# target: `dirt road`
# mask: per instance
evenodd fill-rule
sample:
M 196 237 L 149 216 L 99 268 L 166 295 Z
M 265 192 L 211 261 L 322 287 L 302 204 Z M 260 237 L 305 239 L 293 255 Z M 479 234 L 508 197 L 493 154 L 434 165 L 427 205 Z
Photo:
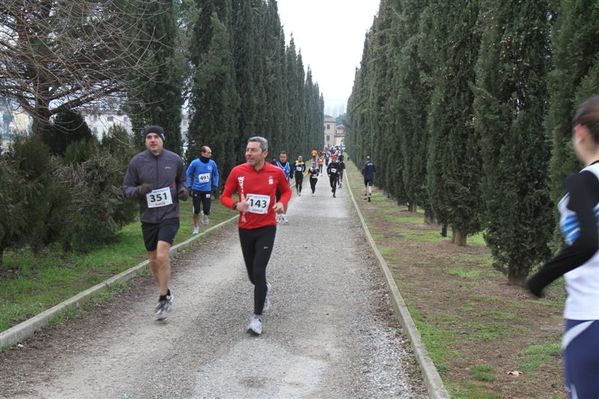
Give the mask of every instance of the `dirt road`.
M 150 278 L 138 278 L 121 294 L 81 318 L 41 332 L 18 348 L 0 354 L 0 397 L 15 398 L 399 398 L 423 398 L 427 395 L 414 359 L 389 306 L 382 276 L 365 241 L 361 227 L 344 189 L 333 199 L 325 175 L 319 181 L 315 198 L 310 195 L 307 181 L 303 196 L 294 199 L 288 212 L 289 224 L 278 226 L 275 248 L 266 275 L 272 285 L 271 307 L 264 319 L 264 334 L 257 338 L 244 332 L 252 310 L 252 287 L 247 278 L 239 246 L 236 226 L 225 227 L 175 259 L 172 285 L 175 295 L 173 310 L 167 323 L 153 322 L 156 285 Z

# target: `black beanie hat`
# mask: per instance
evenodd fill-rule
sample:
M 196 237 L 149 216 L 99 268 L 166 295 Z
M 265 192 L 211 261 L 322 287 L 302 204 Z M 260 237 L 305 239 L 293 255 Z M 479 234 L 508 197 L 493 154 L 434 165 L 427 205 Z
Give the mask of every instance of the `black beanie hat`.
M 161 127 L 157 125 L 153 125 L 153 126 L 146 127 L 144 131 L 144 139 L 146 138 L 148 134 L 153 133 L 158 134 L 161 138 L 164 144 L 165 138 L 165 133 L 162 127 Z

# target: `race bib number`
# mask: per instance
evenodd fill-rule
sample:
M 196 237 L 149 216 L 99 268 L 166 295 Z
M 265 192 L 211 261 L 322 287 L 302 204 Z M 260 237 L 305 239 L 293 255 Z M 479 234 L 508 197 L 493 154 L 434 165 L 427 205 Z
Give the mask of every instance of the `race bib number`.
M 296 167 L 296 170 L 299 172 L 303 171 L 302 170 L 302 168 L 303 167 L 300 166 Z
M 331 173 L 337 173 L 337 169 L 335 168 L 331 168 Z
M 146 197 L 148 208 L 156 208 L 165 206 L 173 204 L 172 199 L 171 192 L 169 187 L 164 187 L 166 188 L 156 189 L 147 194 L 146 193 Z
M 204 173 L 198 175 L 198 180 L 200 184 L 204 183 L 208 183 L 210 180 L 210 173 Z
M 270 202 L 270 196 L 267 195 L 249 194 L 245 197 L 249 204 L 249 212 L 257 214 L 264 214 L 268 213 L 269 206 Z

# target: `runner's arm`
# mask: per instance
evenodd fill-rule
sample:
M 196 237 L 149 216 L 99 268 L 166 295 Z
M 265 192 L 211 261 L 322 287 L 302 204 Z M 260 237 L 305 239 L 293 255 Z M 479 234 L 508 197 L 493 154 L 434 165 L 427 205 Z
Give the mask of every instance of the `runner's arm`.
M 137 172 L 136 168 L 132 165 L 131 161 L 128 166 L 126 174 L 123 183 L 122 187 L 122 191 L 125 197 L 130 198 L 138 198 L 142 195 L 139 190 L 139 185 Z
M 597 225 L 594 208 L 597 203 L 597 192 L 599 182 L 592 172 L 582 172 L 571 176 L 566 181 L 566 188 L 569 195 L 568 208 L 576 213 L 580 229 L 579 236 L 572 244 L 565 247 L 555 256 L 550 260 L 534 275 L 527 282 L 527 287 L 536 297 L 541 297 L 543 289 L 552 282 L 566 273 L 586 263 L 599 249 Z
M 227 208 L 232 209 L 236 202 L 232 197 L 237 188 L 237 179 L 236 174 L 232 171 L 227 178 L 224 187 L 223 191 L 220 197 L 220 201 L 223 206 Z
M 285 175 L 283 171 L 281 171 L 281 174 L 278 180 L 277 186 L 280 191 L 281 194 L 280 201 L 284 206 L 285 209 L 287 209 L 288 201 L 289 203 L 292 193 L 292 192 L 288 183 L 285 177 Z
M 213 188 L 218 189 L 219 181 L 219 175 L 218 168 L 215 162 L 213 160 L 213 169 L 212 184 Z
M 189 189 L 191 189 L 193 184 L 193 177 L 194 175 L 195 165 L 194 161 L 192 161 L 186 171 L 186 184 Z

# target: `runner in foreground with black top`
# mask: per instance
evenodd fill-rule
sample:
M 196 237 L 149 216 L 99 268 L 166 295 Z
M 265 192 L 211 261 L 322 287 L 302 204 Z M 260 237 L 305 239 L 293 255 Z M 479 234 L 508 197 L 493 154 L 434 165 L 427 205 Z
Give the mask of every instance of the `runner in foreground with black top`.
M 129 164 L 124 180 L 122 189 L 125 196 L 131 198 L 138 198 L 140 206 L 140 219 L 145 246 L 148 252 L 148 257 L 151 271 L 159 283 L 159 299 L 155 311 L 156 320 L 166 320 L 174 297 L 169 287 L 171 271 L 169 251 L 179 227 L 179 199 L 186 201 L 189 195 L 185 187 L 185 169 L 181 158 L 175 153 L 164 149 L 165 132 L 160 126 L 151 126 L 145 129 L 145 145 L 147 149 L 133 157 Z
M 239 234 L 241 247 L 249 279 L 254 286 L 254 311 L 248 326 L 248 332 L 258 335 L 262 334 L 262 316 L 267 300 L 267 296 L 271 289 L 266 279 L 266 268 L 272 252 L 276 233 L 276 214 L 283 214 L 291 197 L 291 190 L 284 172 L 278 167 L 265 162 L 268 155 L 268 142 L 264 137 L 256 136 L 248 140 L 245 154 L 247 162 L 233 168 L 226 181 L 221 198 L 222 205 L 239 212 Z M 280 189 L 281 196 L 279 201 L 275 203 L 275 192 Z M 232 197 L 237 190 L 239 200 L 235 201 Z
M 580 172 L 568 177 L 565 184 L 566 193 L 559 203 L 558 207 L 561 215 L 560 226 L 566 246 L 550 260 L 534 275 L 527 282 L 528 289 L 537 297 L 543 296 L 543 289 L 563 274 L 568 295 L 564 309 L 565 329 L 562 341 L 562 349 L 564 358 L 565 382 L 569 399 L 595 399 L 599 397 L 599 240 L 597 215 L 599 211 L 599 95 L 588 99 L 580 106 L 573 120 L 573 146 L 577 157 L 585 166 Z

